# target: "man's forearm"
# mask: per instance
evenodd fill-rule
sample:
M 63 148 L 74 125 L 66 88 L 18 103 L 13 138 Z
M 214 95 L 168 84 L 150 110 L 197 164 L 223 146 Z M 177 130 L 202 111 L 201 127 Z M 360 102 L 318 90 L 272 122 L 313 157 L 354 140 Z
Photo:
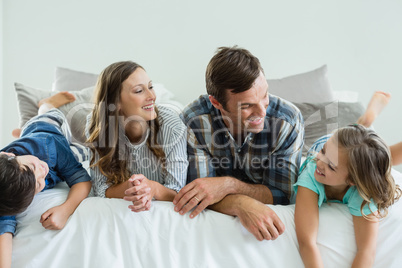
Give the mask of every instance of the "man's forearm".
M 220 201 L 214 204 L 209 206 L 208 208 L 213 210 L 227 215 L 236 216 L 238 215 L 238 210 L 241 205 L 244 201 L 244 197 L 243 195 L 235 194 L 230 194 L 225 197 Z
M 234 178 L 232 178 L 233 180 L 233 184 L 232 189 L 230 193 L 233 194 L 239 194 L 248 196 L 261 202 L 265 204 L 273 204 L 273 198 L 272 194 L 270 190 L 267 186 L 260 184 L 252 184 L 246 183 Z

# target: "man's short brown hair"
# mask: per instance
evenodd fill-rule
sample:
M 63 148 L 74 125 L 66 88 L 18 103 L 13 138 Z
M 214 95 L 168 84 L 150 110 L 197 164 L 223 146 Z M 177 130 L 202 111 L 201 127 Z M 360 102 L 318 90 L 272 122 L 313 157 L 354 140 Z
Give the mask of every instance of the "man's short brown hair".
M 210 61 L 207 67 L 206 74 L 206 83 L 207 93 L 215 98 L 225 109 L 227 101 L 227 96 L 226 91 L 229 90 L 233 93 L 240 93 L 250 89 L 255 81 L 263 70 L 258 59 L 247 50 L 235 46 L 233 47 L 219 47 L 216 53 Z

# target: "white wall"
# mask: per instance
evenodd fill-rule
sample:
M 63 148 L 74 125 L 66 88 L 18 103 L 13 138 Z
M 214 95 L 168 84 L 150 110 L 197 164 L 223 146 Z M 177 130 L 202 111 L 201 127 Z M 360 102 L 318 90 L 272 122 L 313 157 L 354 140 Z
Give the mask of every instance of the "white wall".
M 373 91 L 384 90 L 392 93 L 392 100 L 374 126 L 389 144 L 402 140 L 402 125 L 398 119 L 401 112 L 400 103 L 402 99 L 401 83 L 402 41 L 402 1 L 379 1 L 370 0 L 352 1 L 345 0 L 331 1 L 315 0 L 295 1 L 251 0 L 246 2 L 237 0 L 206 0 L 202 1 L 180 0 L 161 1 L 117 0 L 113 1 L 97 0 L 72 0 L 66 1 L 44 0 L 3 0 L 4 53 L 3 58 L 2 138 L 0 142 L 2 146 L 12 140 L 10 133 L 18 121 L 16 101 L 13 86 L 15 80 L 37 88 L 50 89 L 55 65 L 97 73 L 112 62 L 130 59 L 138 62 L 144 66 L 155 82 L 163 83 L 167 88 L 175 92 L 178 100 L 186 104 L 205 91 L 204 84 L 205 67 L 217 47 L 224 45 L 237 45 L 247 48 L 261 60 L 268 78 L 276 78 L 310 70 L 328 64 L 330 82 L 334 90 L 354 90 L 359 92 L 362 103 L 367 104 Z
M 3 81 L 3 21 L 1 18 L 0 23 L 0 81 L 1 81 Z M 0 108 L 3 104 L 3 90 L 2 83 L 0 82 Z M 3 113 L 1 108 L 0 109 L 0 126 L 3 126 Z M 0 0 L 0 14 L 3 14 L 3 2 L 4 1 Z M 3 135 L 3 131 L 0 131 L 0 146 L 2 145 Z

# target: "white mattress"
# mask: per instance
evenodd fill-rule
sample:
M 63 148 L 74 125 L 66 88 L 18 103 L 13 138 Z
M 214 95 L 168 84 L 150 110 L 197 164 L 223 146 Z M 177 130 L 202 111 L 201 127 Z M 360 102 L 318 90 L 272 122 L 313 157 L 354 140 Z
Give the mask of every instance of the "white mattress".
M 49 208 L 64 202 L 69 189 L 65 184 L 61 184 L 54 189 L 38 194 L 28 210 L 18 217 L 18 229 L 13 241 L 13 267 L 55 267 L 59 268 L 84 267 L 239 267 L 303 267 L 299 253 L 294 224 L 294 205 L 286 206 L 271 206 L 285 224 L 286 230 L 276 241 L 257 241 L 241 224 L 237 218 L 206 210 L 194 219 L 189 219 L 188 215 L 182 216 L 175 212 L 171 202 L 154 201 L 149 212 L 133 213 L 127 208 L 130 203 L 123 200 L 92 197 L 86 198 L 70 218 L 65 228 L 59 231 L 45 230 L 39 222 L 40 215 Z M 320 220 L 318 242 L 325 267 L 350 267 L 356 251 L 352 217 L 345 206 L 340 204 L 325 205 L 320 210 Z M 402 202 L 398 201 L 390 210 L 389 214 L 380 224 L 377 251 L 374 267 L 402 267 Z M 393 170 L 396 181 L 402 186 L 402 174 Z

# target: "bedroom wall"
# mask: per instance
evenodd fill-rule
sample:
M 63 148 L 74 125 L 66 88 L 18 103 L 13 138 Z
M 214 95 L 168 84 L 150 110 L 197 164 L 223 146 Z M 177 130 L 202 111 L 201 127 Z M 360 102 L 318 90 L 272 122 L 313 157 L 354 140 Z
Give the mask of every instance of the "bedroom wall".
M 0 81 L 1 81 L 3 81 L 3 19 L 1 19 L 0 22 L 0 67 Z M 3 103 L 3 90 L 2 83 L 0 82 L 0 104 L 2 107 Z M 0 109 L 0 126 L 4 125 L 3 124 L 3 114 L 2 110 L 4 109 Z M 0 14 L 3 14 L 3 1 L 0 1 Z M 2 145 L 3 135 L 3 131 L 0 131 L 0 145 Z
M 317 0 L 295 1 L 251 0 L 247 2 L 236 0 L 222 0 L 188 1 L 182 0 L 160 1 L 118 0 L 114 1 L 96 0 L 78 1 L 30 0 L 3 0 L 2 20 L 3 28 L 3 68 L 0 73 L 2 77 L 2 98 L 1 115 L 2 125 L 0 145 L 4 145 L 12 140 L 10 132 L 18 123 L 17 106 L 13 86 L 15 81 L 39 88 L 51 89 L 54 67 L 59 66 L 90 72 L 98 73 L 106 66 L 115 61 L 131 59 L 143 64 L 155 82 L 162 83 L 176 94 L 177 100 L 185 104 L 205 92 L 204 75 L 206 65 L 217 47 L 225 45 L 237 45 L 247 48 L 260 59 L 268 78 L 277 78 L 314 69 L 324 64 L 328 65 L 328 76 L 334 90 L 353 90 L 359 92 L 361 101 L 366 105 L 375 89 L 388 91 L 393 95 L 390 104 L 380 116 L 374 126 L 389 144 L 402 140 L 402 125 L 397 121 L 401 110 L 402 93 L 400 76 L 402 57 L 402 2 L 388 0 L 379 2 L 374 0 L 346 1 L 325 1 Z

